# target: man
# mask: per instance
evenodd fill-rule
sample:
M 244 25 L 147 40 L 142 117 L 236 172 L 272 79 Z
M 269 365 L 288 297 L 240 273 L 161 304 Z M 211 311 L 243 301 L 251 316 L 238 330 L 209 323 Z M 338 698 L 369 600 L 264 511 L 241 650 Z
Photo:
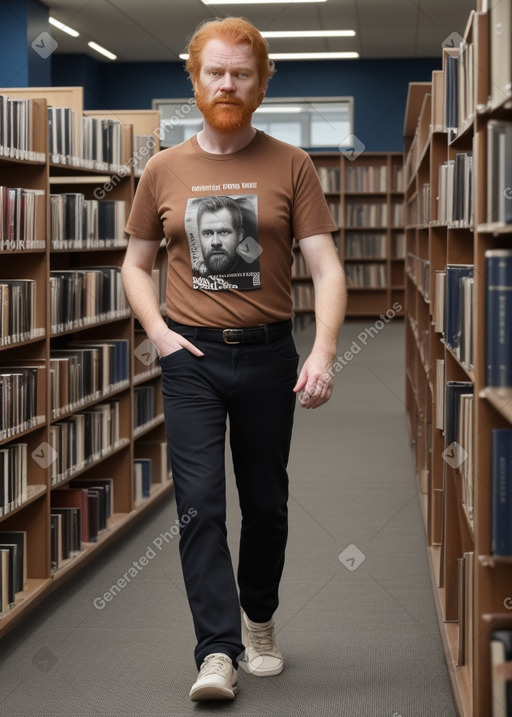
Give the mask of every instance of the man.
M 126 229 L 130 236 L 122 275 L 130 304 L 160 355 L 166 428 L 179 516 L 195 516 L 181 523 L 180 550 L 183 573 L 197 640 L 194 657 L 200 673 L 189 694 L 192 700 L 233 699 L 237 690 L 237 669 L 240 659 L 248 672 L 263 677 L 281 673 L 284 659 L 276 646 L 273 615 L 276 611 L 287 537 L 288 459 L 296 395 L 304 408 L 317 408 L 329 399 L 332 389 L 332 366 L 346 303 L 344 276 L 330 233 L 335 229 L 313 165 L 306 153 L 252 128 L 251 116 L 261 102 L 273 71 L 266 42 L 253 25 L 237 17 L 205 22 L 190 41 L 187 67 L 204 121 L 202 131 L 179 146 L 162 151 L 150 160 L 138 187 Z M 227 191 L 242 203 L 250 196 L 255 212 L 255 245 L 249 252 L 258 258 L 259 270 L 252 272 L 252 285 L 232 289 L 229 284 L 200 284 L 192 275 L 198 252 L 188 227 L 197 198 L 224 195 Z M 293 240 L 298 241 L 312 274 L 315 291 L 316 333 L 314 345 L 297 378 L 298 358 L 291 333 L 291 269 Z M 237 582 L 226 540 L 224 451 L 227 417 L 231 451 L 242 516 Z M 166 238 L 168 255 L 167 322 L 162 319 L 150 272 L 163 234 Z

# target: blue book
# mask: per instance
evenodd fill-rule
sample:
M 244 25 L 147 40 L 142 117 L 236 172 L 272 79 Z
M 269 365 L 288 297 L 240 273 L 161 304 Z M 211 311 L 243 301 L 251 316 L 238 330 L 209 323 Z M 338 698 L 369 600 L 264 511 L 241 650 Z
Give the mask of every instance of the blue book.
M 512 429 L 492 429 L 492 554 L 502 556 L 512 556 Z
M 473 277 L 474 270 L 474 266 L 469 264 L 448 264 L 446 268 L 445 309 L 445 340 L 447 345 L 458 357 L 461 340 L 461 329 L 464 310 L 462 278 L 467 277 Z
M 497 249 L 485 251 L 486 269 L 486 382 L 489 387 L 512 387 L 512 249 Z

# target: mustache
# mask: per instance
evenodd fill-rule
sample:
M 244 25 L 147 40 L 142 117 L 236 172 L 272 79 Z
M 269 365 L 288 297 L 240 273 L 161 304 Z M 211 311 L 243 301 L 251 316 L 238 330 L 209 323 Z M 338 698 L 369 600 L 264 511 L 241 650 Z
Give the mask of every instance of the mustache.
M 229 96 L 223 96 L 215 98 L 212 100 L 212 104 L 214 105 L 222 103 L 228 103 L 240 106 L 244 104 L 243 103 L 240 99 L 227 95 Z

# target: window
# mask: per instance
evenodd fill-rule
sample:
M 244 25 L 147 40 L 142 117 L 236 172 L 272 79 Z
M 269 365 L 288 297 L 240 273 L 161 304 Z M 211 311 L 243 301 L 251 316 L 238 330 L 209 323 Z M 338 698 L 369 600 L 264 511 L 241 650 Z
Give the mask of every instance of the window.
M 337 149 L 345 145 L 344 140 L 350 143 L 349 139 L 353 132 L 353 98 L 345 97 L 331 98 L 266 98 L 253 117 L 253 126 L 276 138 L 306 149 Z M 161 111 L 161 147 L 170 147 L 185 141 L 202 128 L 202 117 L 192 97 L 189 99 L 155 99 L 152 104 L 153 108 Z

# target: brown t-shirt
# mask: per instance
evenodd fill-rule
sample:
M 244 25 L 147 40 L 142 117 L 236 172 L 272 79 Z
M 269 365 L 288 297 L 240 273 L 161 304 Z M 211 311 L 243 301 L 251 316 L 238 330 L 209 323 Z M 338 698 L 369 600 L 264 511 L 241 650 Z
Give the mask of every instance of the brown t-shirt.
M 197 326 L 224 327 L 244 327 L 287 320 L 292 316 L 291 280 L 292 244 L 306 237 L 335 230 L 313 163 L 306 152 L 258 131 L 253 140 L 243 149 L 231 154 L 210 154 L 201 149 L 195 136 L 180 145 L 162 151 L 150 159 L 139 182 L 125 232 L 142 239 L 161 240 L 165 236 L 168 253 L 167 314 L 176 322 Z

